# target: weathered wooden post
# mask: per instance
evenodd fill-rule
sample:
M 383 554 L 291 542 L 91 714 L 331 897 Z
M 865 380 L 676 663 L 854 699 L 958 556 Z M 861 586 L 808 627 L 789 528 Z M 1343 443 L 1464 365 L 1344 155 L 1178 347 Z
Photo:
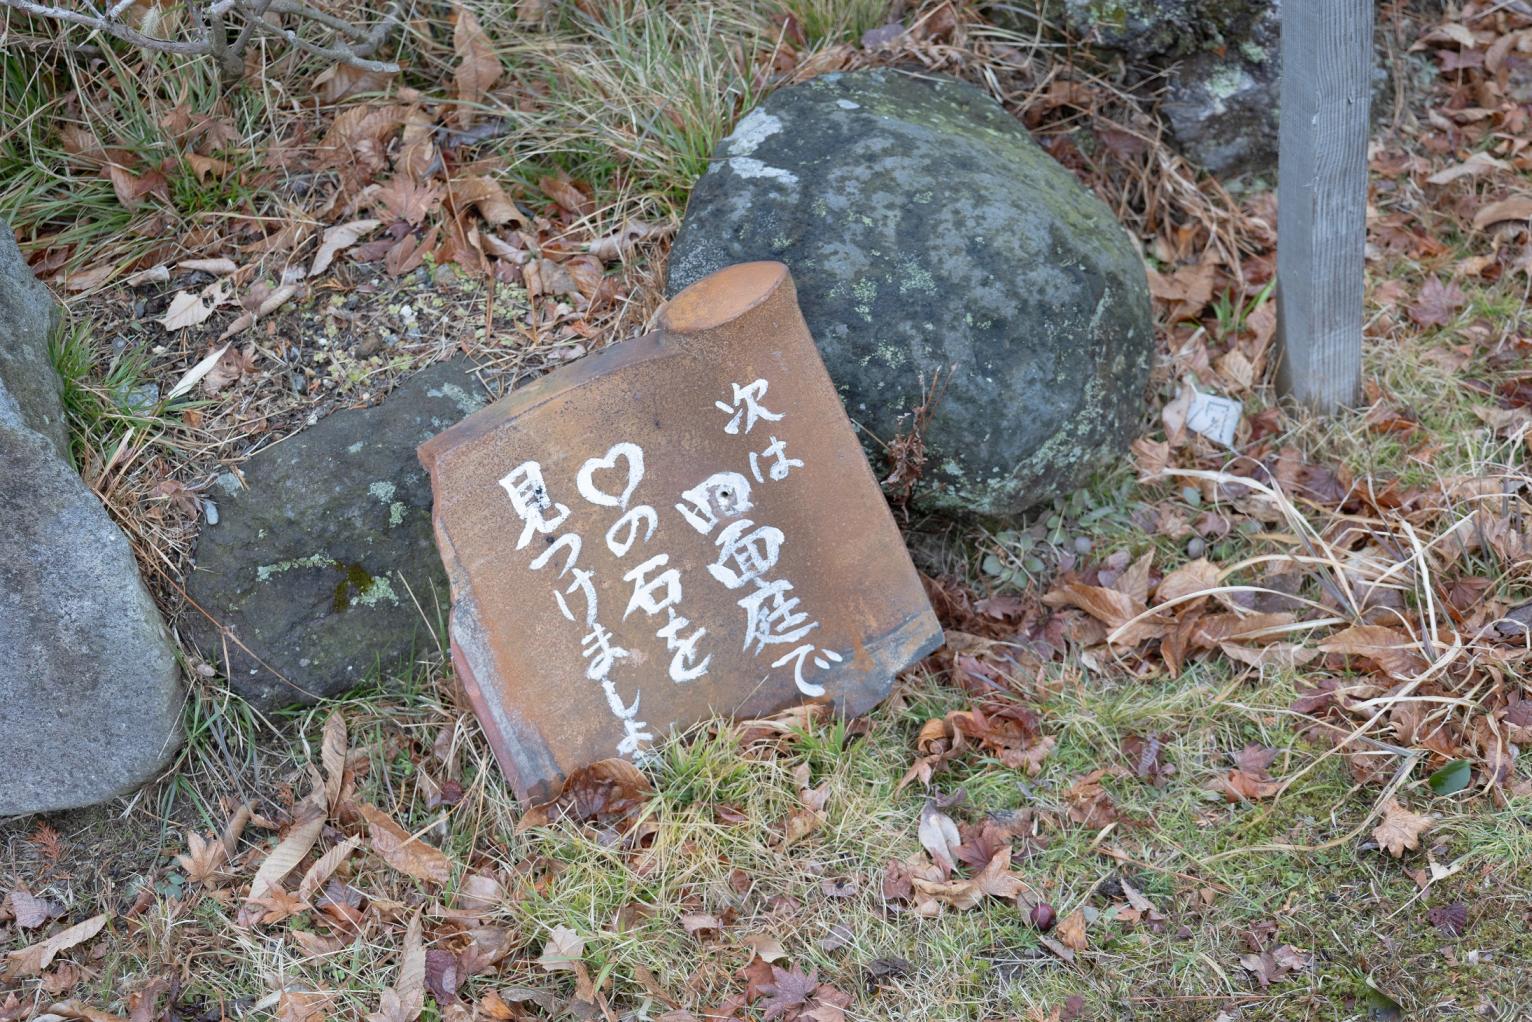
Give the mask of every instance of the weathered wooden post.
M 1281 11 L 1282 78 L 1279 165 L 1278 266 L 1277 308 L 1282 355 L 1278 378 L 1279 388 L 1315 411 L 1330 412 L 1356 402 L 1360 398 L 1367 164 L 1373 44 L 1373 0 L 1283 0 Z

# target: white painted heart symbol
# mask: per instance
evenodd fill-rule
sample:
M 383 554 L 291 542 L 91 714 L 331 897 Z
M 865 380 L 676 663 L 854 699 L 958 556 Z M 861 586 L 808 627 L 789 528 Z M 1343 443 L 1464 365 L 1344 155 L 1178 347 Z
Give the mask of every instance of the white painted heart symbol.
M 644 476 L 643 452 L 637 445 L 629 442 L 615 444 L 603 457 L 588 459 L 580 468 L 576 478 L 578 491 L 586 500 L 593 504 L 626 510 L 630 497 Z M 627 461 L 627 482 L 618 497 L 598 488 L 593 479 L 595 472 L 616 468 L 619 458 Z

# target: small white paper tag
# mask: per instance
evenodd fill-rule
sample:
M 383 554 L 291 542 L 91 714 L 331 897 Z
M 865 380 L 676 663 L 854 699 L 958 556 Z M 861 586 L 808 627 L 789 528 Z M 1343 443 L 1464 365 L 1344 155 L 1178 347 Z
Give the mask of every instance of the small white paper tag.
M 1242 403 L 1231 399 L 1195 391 L 1187 416 L 1186 427 L 1225 447 L 1232 447 L 1237 426 L 1242 416 Z

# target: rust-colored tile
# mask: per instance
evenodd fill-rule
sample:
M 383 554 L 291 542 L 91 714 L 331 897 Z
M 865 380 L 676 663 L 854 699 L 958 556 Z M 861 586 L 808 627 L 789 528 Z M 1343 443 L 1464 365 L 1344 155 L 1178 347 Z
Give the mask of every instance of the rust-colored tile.
M 757 716 L 803 701 L 828 701 L 847 714 L 863 713 L 886 695 L 895 674 L 939 644 L 942 635 L 899 534 L 797 306 L 792 280 L 781 263 L 751 263 L 720 271 L 674 298 L 656 332 L 605 349 L 529 384 L 422 445 L 419 456 L 433 477 L 436 534 L 453 587 L 451 635 L 454 663 L 501 764 L 520 798 L 550 796 L 571 770 L 614 754 L 639 758 L 669 731 L 716 715 Z

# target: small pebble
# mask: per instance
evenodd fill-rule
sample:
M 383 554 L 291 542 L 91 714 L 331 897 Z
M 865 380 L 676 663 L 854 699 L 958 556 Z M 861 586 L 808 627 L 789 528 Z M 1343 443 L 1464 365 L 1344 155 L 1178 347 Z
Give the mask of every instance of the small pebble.
M 1206 542 L 1200 537 L 1193 536 L 1188 542 L 1186 549 L 1188 556 L 1194 559 L 1202 557 L 1206 550 Z

